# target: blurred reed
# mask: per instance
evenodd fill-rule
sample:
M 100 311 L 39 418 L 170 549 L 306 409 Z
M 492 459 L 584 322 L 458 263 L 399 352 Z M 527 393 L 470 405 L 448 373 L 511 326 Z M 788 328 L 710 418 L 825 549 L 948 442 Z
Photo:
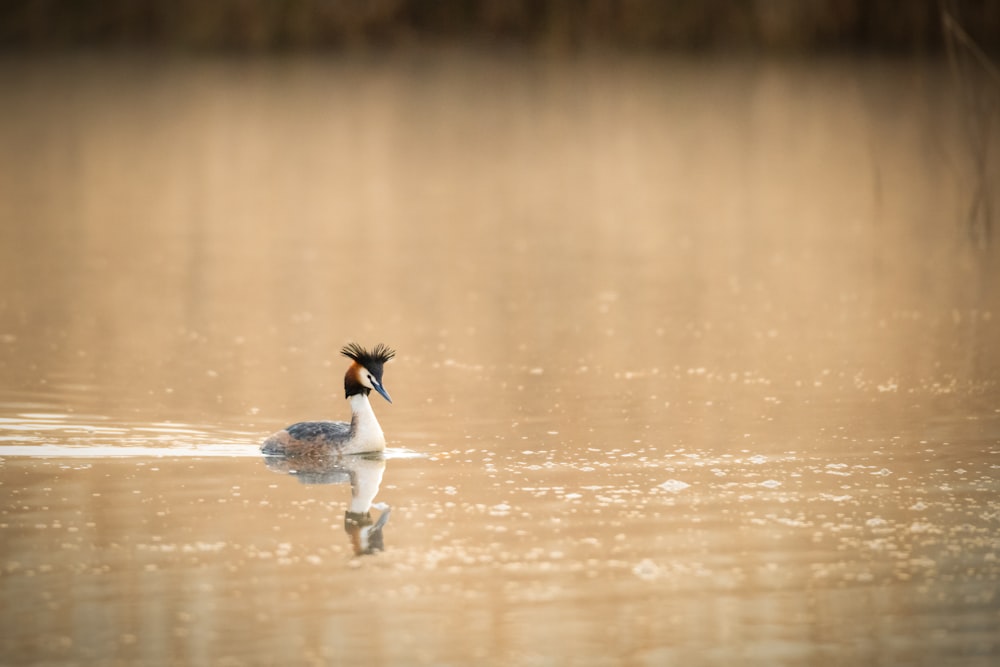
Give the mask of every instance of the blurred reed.
M 227 50 L 252 52 L 359 49 L 442 44 L 518 46 L 565 51 L 595 48 L 695 50 L 828 51 L 936 52 L 945 48 L 946 40 L 941 20 L 942 0 L 673 0 L 222 0 L 8 0 L 0 4 L 0 47 L 7 51 L 89 47 L 134 47 L 174 50 Z M 989 0 L 957 0 L 947 3 L 951 14 L 977 44 L 1000 46 L 1000 3 Z
M 991 135 L 1000 120 L 1000 69 L 960 22 L 956 14 L 954 2 L 942 3 L 942 23 L 955 91 L 962 111 L 962 128 L 972 165 L 971 178 L 973 184 L 966 215 L 966 227 L 972 243 L 981 248 L 988 246 L 992 240 L 994 224 L 994 177 L 991 173 L 993 160 Z

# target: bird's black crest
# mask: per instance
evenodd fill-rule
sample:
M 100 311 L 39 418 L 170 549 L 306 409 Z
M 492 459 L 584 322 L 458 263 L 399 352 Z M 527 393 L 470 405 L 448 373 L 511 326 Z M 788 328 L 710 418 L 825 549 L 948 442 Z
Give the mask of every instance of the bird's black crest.
M 395 356 L 395 351 L 380 343 L 375 346 L 371 351 L 368 351 L 356 343 L 350 343 L 341 349 L 341 354 L 353 360 L 379 376 L 381 375 L 382 366 Z

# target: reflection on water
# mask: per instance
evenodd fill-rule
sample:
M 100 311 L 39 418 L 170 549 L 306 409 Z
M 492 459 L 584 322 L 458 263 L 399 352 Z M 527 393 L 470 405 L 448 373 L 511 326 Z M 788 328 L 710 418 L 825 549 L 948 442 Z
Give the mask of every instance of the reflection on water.
M 967 125 L 946 66 L 879 62 L 717 62 L 630 58 L 551 60 L 421 55 L 396 59 L 277 60 L 256 62 L 79 59 L 0 62 L 0 439 L 0 654 L 19 663 L 620 664 L 993 664 L 1000 655 L 1000 411 L 1000 278 L 995 247 L 972 247 L 962 223 L 983 176 L 969 159 Z M 348 340 L 393 340 L 393 405 L 378 412 L 392 459 L 260 460 L 260 440 L 295 419 L 337 419 L 346 414 L 338 349 Z
M 356 555 L 369 555 L 384 550 L 383 530 L 392 509 L 384 503 L 374 503 L 386 466 L 385 457 L 381 454 L 355 455 L 324 454 L 301 456 L 264 456 L 264 461 L 270 470 L 291 475 L 303 484 L 349 484 L 351 489 L 351 499 L 344 516 L 344 527 Z M 380 512 L 378 519 L 373 519 L 371 512 L 373 508 Z

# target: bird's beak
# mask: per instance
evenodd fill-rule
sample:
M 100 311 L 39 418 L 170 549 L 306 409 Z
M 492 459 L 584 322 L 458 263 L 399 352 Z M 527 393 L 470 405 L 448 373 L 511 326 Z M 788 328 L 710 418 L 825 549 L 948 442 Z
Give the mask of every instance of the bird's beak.
M 392 400 L 386 390 L 382 387 L 381 383 L 377 381 L 373 381 L 374 389 L 386 400 L 391 404 Z

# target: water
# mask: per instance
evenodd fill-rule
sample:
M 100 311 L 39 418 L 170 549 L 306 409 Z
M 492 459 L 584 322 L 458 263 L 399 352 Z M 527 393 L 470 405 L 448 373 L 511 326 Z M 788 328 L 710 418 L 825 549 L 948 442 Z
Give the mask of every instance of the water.
M 842 61 L 801 64 L 613 57 L 548 60 L 459 54 L 248 62 L 93 58 L 7 61 L 0 65 L 0 377 L 0 650 L 9 664 L 582 664 L 993 664 L 1000 655 L 1000 301 L 995 247 L 981 245 L 967 216 L 977 183 L 997 180 L 976 170 L 968 148 L 970 123 L 945 65 Z M 385 459 L 317 462 L 314 467 L 264 460 L 256 450 L 265 435 L 302 418 L 347 418 L 338 348 L 350 340 L 398 349 L 383 378 L 395 402 L 373 401 L 391 448 Z M 352 503 L 352 483 L 391 508 L 382 551 L 359 557 L 343 520 Z

